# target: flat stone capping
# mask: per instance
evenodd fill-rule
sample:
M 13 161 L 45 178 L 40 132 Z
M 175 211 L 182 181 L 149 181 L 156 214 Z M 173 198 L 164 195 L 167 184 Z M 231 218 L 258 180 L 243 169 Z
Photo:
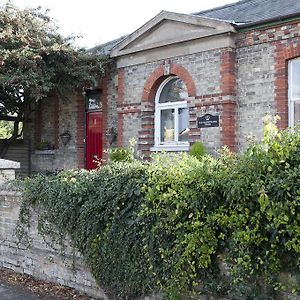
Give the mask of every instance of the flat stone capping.
M 55 155 L 55 150 L 36 150 L 35 153 L 37 155 Z
M 22 196 L 21 192 L 10 189 L 12 188 L 6 184 L 0 183 L 0 196 L 15 197 L 20 197 Z
M 0 170 L 3 169 L 1 170 L 15 169 L 19 169 L 20 167 L 20 163 L 18 162 L 2 159 L 0 159 Z
M 15 170 L 20 168 L 20 163 L 18 162 L 8 160 L 0 159 L 0 183 L 2 186 L 4 182 L 15 179 Z

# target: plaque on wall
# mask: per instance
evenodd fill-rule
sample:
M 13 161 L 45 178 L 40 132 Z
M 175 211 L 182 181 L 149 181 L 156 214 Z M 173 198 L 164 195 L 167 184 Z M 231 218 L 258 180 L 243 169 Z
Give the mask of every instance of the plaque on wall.
M 204 116 L 200 117 L 197 118 L 197 124 L 198 128 L 204 128 L 219 127 L 219 115 L 217 115 L 205 114 Z

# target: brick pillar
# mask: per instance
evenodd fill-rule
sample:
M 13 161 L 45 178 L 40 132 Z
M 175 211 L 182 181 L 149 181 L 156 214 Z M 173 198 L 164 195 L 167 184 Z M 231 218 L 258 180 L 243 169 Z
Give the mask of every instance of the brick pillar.
M 109 147 L 108 140 L 107 142 L 108 126 L 108 88 L 109 78 L 106 74 L 106 76 L 102 78 L 100 82 L 99 87 L 101 91 L 102 111 L 102 128 L 103 132 L 102 134 L 103 150 L 104 150 L 102 154 L 104 160 L 106 159 L 105 155 L 106 151 Z
M 118 68 L 118 86 L 117 90 L 118 94 L 117 105 L 119 107 L 121 107 L 124 101 L 125 85 L 124 79 L 125 75 L 125 71 L 124 68 L 120 68 L 119 70 Z M 122 111 L 119 111 L 118 109 L 118 128 L 117 145 L 118 147 L 122 147 L 124 145 L 123 136 L 123 116 Z
M 190 97 L 189 102 L 188 100 L 189 114 L 189 130 L 190 128 L 189 135 L 189 141 L 190 145 L 191 145 L 200 140 L 201 135 L 201 131 L 200 130 L 197 126 L 197 116 L 196 105 L 197 99 L 194 97 Z
M 35 144 L 37 144 L 41 143 L 42 129 L 42 106 L 41 101 L 39 101 L 36 108 L 35 112 L 34 125 L 34 140 Z
M 154 122 L 155 106 L 155 102 L 154 100 L 150 102 L 142 102 L 141 107 L 141 129 L 139 132 L 139 136 L 138 147 L 141 152 L 143 156 L 146 160 L 150 159 L 151 152 L 150 149 L 154 144 Z
M 59 147 L 59 117 L 60 113 L 59 104 L 59 98 L 56 96 L 54 99 L 54 114 L 53 118 L 54 126 L 54 145 L 55 149 L 58 149 Z
M 231 102 L 223 103 L 222 107 L 221 118 L 221 145 L 223 146 L 227 146 L 230 150 L 235 152 L 237 150 L 236 147 L 236 103 L 237 102 L 233 101 Z
M 82 95 L 78 94 L 76 97 L 77 109 L 77 134 L 76 138 L 77 150 L 77 158 L 78 168 L 85 168 L 85 140 L 84 142 L 85 136 L 85 103 L 84 98 Z
M 221 79 L 222 105 L 222 110 L 220 118 L 221 134 L 221 145 L 226 146 L 232 151 L 236 151 L 236 56 L 235 49 L 227 48 L 222 52 L 221 57 L 221 71 L 220 69 Z

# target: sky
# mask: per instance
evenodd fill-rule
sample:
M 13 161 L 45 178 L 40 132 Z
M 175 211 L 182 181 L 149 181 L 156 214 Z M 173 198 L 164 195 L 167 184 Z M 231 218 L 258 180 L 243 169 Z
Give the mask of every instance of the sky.
M 20 8 L 40 6 L 44 8 L 50 9 L 50 16 L 54 18 L 61 32 L 64 36 L 75 35 L 80 35 L 83 37 L 76 41 L 77 46 L 90 48 L 133 32 L 147 22 L 161 11 L 166 10 L 174 12 L 187 13 L 195 12 L 231 3 L 238 0 L 211 0 L 207 1 L 203 0 L 198 1 L 194 0 L 149 0 L 145 1 L 141 0 L 104 0 L 106 1 L 97 0 L 12 0 L 13 3 Z M 4 0 L 0 0 L 1 5 L 6 2 Z

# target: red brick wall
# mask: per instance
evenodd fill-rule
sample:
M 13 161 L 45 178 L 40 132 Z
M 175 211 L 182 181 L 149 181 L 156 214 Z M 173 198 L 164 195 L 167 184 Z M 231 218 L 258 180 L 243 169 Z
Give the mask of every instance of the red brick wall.
M 41 142 L 42 130 L 42 109 L 41 100 L 37 105 L 35 112 L 34 123 L 34 141 L 35 145 L 34 146 L 40 143 Z
M 222 105 L 221 120 L 220 119 L 221 133 L 221 145 L 226 146 L 232 151 L 236 151 L 236 80 L 236 64 L 235 49 L 226 49 L 222 52 L 221 59 L 221 71 L 220 69 L 221 77 L 221 86 L 222 96 L 225 101 Z
M 54 145 L 55 149 L 58 149 L 59 147 L 59 116 L 60 112 L 59 103 L 59 98 L 57 97 L 55 97 L 54 102 L 55 100 L 54 107 Z
M 84 168 L 85 166 L 85 140 L 84 142 L 85 136 L 85 104 L 84 100 L 82 96 L 78 94 L 76 97 L 77 115 L 77 128 L 76 132 L 77 134 L 76 138 L 77 150 L 77 156 L 78 168 Z
M 288 127 L 288 60 L 295 58 L 300 56 L 300 24 L 299 19 L 283 24 L 268 26 L 261 29 L 254 29 L 238 35 L 237 45 L 240 47 L 249 47 L 261 44 L 269 44 L 274 48 L 275 56 L 275 98 L 276 114 L 280 116 L 280 119 L 277 126 L 281 129 Z
M 118 80 L 117 93 L 118 99 L 117 97 L 118 116 L 118 127 L 117 131 L 118 131 L 117 141 L 117 145 L 118 147 L 122 147 L 123 145 L 123 130 L 124 132 L 123 123 L 123 114 L 121 110 L 122 105 L 123 105 L 125 89 L 125 85 L 124 80 L 125 72 L 124 68 L 120 68 L 122 69 L 118 69 Z
M 107 138 L 108 130 L 108 91 L 109 77 L 108 75 L 104 77 L 100 81 L 99 85 L 99 89 L 101 90 L 102 110 L 102 140 L 103 148 L 102 159 L 106 161 L 106 151 L 109 147 Z
M 275 93 L 276 111 L 280 118 L 278 125 L 279 129 L 283 129 L 288 127 L 288 60 L 298 57 L 300 57 L 300 39 L 297 37 L 297 43 L 295 43 L 295 39 L 289 41 L 283 44 L 279 42 L 275 42 L 276 54 L 276 62 L 275 69 L 276 73 L 275 88 Z

